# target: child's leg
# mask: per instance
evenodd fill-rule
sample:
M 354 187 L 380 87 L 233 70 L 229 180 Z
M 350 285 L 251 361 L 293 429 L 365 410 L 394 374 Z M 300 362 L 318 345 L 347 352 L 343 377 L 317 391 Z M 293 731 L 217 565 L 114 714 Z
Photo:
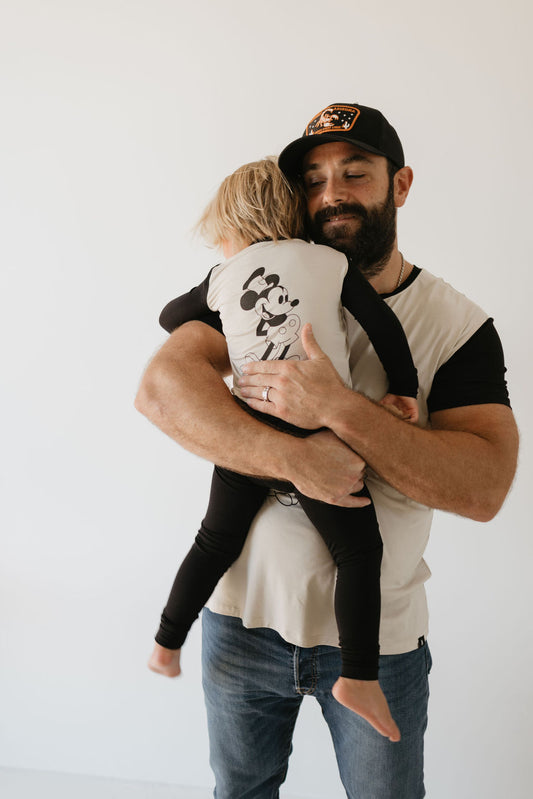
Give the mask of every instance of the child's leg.
M 320 503 L 298 493 L 298 498 L 306 514 L 326 543 L 338 569 L 335 593 L 335 611 L 339 634 L 342 662 L 342 673 L 334 688 L 334 695 L 340 702 L 364 717 L 380 732 L 393 740 L 399 740 L 399 731 L 391 716 L 387 703 L 378 683 L 380 597 L 380 572 L 382 552 L 382 542 L 373 504 L 363 508 L 353 509 Z M 370 496 L 366 487 L 363 492 L 365 496 Z
M 297 494 L 304 511 L 324 540 L 338 569 L 335 593 L 335 611 L 339 634 L 342 658 L 342 676 L 375 681 L 378 675 L 380 606 L 381 602 L 380 583 L 381 560 L 383 547 L 373 504 L 360 508 L 344 508 L 319 502 Z M 370 496 L 368 490 L 364 488 L 364 496 Z
M 215 467 L 212 480 L 210 498 L 206 515 L 194 543 L 182 564 L 175 579 L 168 601 L 161 618 L 161 625 L 156 636 L 157 646 L 149 664 L 153 669 L 172 676 L 169 670 L 179 674 L 179 656 L 172 658 L 166 654 L 170 650 L 179 650 L 190 628 L 221 577 L 240 554 L 250 526 L 268 491 L 268 487 L 254 482 L 243 476 Z

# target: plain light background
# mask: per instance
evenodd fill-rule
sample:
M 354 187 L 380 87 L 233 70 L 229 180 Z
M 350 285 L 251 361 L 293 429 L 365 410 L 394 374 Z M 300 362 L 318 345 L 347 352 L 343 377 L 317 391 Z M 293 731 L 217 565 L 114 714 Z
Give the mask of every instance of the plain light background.
M 528 0 L 482 0 L 347 2 L 173 0 L 0 0 L 0 161 L 1 335 L 0 404 L 2 413 L 0 766 L 210 787 L 211 783 L 199 669 L 199 624 L 184 651 L 184 678 L 171 683 L 145 668 L 158 618 L 179 559 L 186 553 L 205 507 L 211 466 L 181 450 L 134 411 L 132 403 L 143 368 L 166 337 L 156 324 L 160 308 L 201 279 L 217 258 L 189 232 L 220 180 L 240 164 L 276 152 L 301 133 L 309 118 L 331 102 L 359 102 L 381 108 L 398 130 L 416 179 L 399 219 L 400 245 L 407 259 L 445 278 L 493 314 L 505 346 L 513 404 L 522 434 L 521 466 L 510 497 L 496 521 L 483 525 L 437 513 L 428 554 L 430 568 L 431 644 L 435 660 L 427 750 L 427 786 L 430 799 L 524 799 L 531 794 L 531 522 L 531 288 L 531 26 L 533 15 Z M 284 794 L 333 799 L 343 796 L 327 731 L 312 700 L 305 700 Z

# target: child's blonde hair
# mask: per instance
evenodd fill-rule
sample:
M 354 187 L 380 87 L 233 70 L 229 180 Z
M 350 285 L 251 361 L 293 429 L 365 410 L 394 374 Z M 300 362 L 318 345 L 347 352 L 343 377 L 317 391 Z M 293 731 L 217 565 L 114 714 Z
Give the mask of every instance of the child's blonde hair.
M 197 225 L 198 231 L 209 244 L 219 248 L 225 240 L 237 238 L 248 245 L 259 241 L 298 238 L 308 239 L 305 230 L 305 198 L 300 186 L 291 186 L 277 165 L 277 158 L 270 156 L 262 160 L 243 165 L 223 181 L 214 198 L 204 211 Z

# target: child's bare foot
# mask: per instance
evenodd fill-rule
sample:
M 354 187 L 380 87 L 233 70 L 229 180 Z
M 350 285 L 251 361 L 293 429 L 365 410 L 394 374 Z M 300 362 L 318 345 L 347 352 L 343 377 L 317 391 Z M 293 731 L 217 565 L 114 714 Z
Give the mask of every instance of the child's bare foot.
M 156 643 L 153 651 L 148 663 L 149 668 L 155 672 L 170 677 L 176 677 L 181 673 L 180 662 L 180 657 L 181 649 L 172 650 L 161 646 Z
M 381 734 L 394 743 L 400 740 L 400 732 L 390 713 L 387 701 L 381 689 L 377 680 L 369 681 L 339 677 L 332 689 L 332 693 L 336 700 L 365 719 Z

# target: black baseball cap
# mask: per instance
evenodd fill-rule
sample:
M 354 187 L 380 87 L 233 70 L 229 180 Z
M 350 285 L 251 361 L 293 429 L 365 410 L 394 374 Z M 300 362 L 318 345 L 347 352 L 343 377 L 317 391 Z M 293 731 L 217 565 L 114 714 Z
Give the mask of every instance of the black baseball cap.
M 281 153 L 278 160 L 279 167 L 288 179 L 295 178 L 300 172 L 303 156 L 312 148 L 331 141 L 341 141 L 350 143 L 372 153 L 384 156 L 394 163 L 399 169 L 405 165 L 403 149 L 397 133 L 379 110 L 357 104 L 334 103 L 315 115 L 308 124 L 302 136 L 287 146 Z

